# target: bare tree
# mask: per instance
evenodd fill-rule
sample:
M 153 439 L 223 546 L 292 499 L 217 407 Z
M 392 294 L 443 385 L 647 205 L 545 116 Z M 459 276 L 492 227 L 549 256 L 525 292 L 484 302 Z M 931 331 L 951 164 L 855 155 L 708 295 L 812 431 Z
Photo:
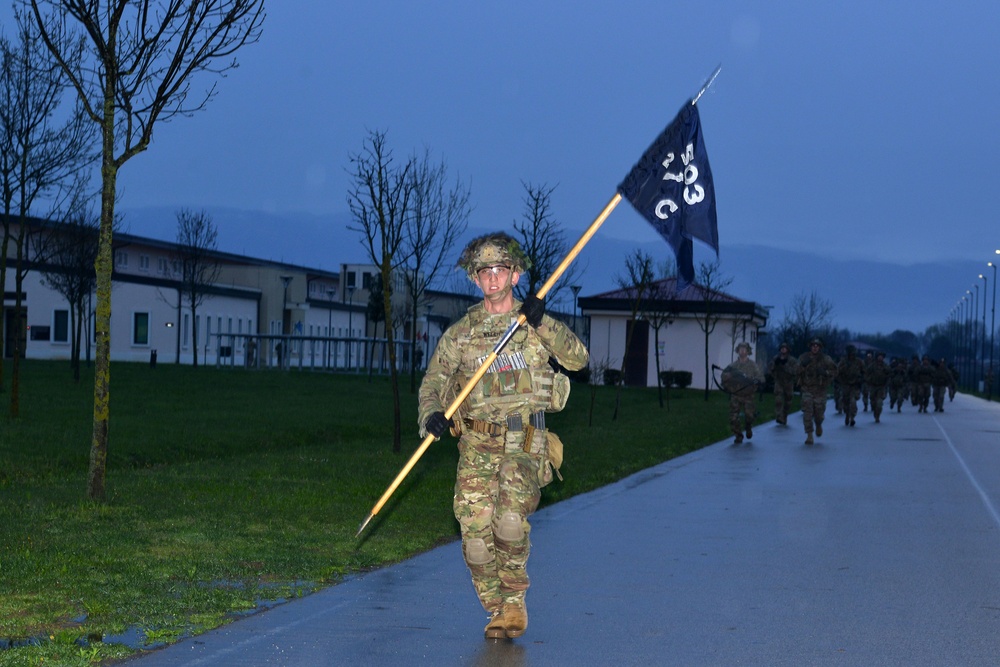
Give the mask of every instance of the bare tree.
M 394 164 L 392 152 L 387 145 L 385 132 L 371 130 L 361 151 L 350 156 L 353 167 L 353 184 L 348 194 L 348 204 L 353 217 L 358 226 L 348 228 L 362 233 L 362 242 L 372 262 L 379 267 L 382 284 L 382 297 L 386 339 L 388 349 L 394 412 L 393 452 L 401 452 L 401 411 L 398 373 L 392 323 L 393 274 L 409 260 L 403 251 L 404 231 L 413 190 L 412 173 L 416 167 L 413 157 L 401 165 Z
M 36 235 L 32 242 L 39 254 L 44 247 L 43 239 L 52 228 L 28 224 L 28 215 L 36 204 L 44 200 L 50 209 L 49 218 L 61 217 L 61 211 L 73 195 L 76 175 L 95 158 L 92 133 L 80 106 L 67 113 L 62 108 L 69 81 L 44 43 L 36 26 L 19 12 L 15 12 L 18 40 L 15 44 L 0 38 L 0 138 L 4 153 L 0 175 L 2 181 L 4 238 L 0 266 L 0 293 L 6 290 L 7 254 L 11 240 L 15 246 L 15 294 L 10 413 L 13 418 L 19 416 L 19 380 L 24 309 L 22 304 L 23 282 L 28 270 L 27 255 L 29 234 Z M 71 39 L 64 32 L 52 35 L 70 63 L 78 63 L 82 53 L 81 42 Z M 16 235 L 11 236 L 15 212 L 18 222 Z
M 677 316 L 678 309 L 677 292 L 677 279 L 676 264 L 670 260 L 663 263 L 660 267 L 658 280 L 654 280 L 650 285 L 648 297 L 644 302 L 642 315 L 649 323 L 654 333 L 655 367 L 658 391 L 658 399 L 660 407 L 664 408 L 664 389 L 661 377 L 662 372 L 659 351 L 661 330 L 667 329 Z M 669 383 L 667 389 L 667 401 L 669 404 Z
M 829 329 L 833 308 L 832 303 L 820 297 L 815 290 L 808 294 L 804 293 L 796 294 L 787 308 L 783 320 L 777 329 L 780 339 L 788 343 L 792 350 L 803 351 L 807 349 L 808 341 L 821 332 Z
M 69 328 L 71 353 L 70 363 L 74 381 L 80 381 L 81 344 L 89 329 L 86 325 L 88 312 L 87 303 L 94 291 L 96 280 L 94 265 L 97 254 L 99 223 L 98 216 L 84 209 L 78 209 L 62 226 L 49 242 L 48 267 L 42 274 L 42 283 L 64 297 L 69 305 L 67 324 Z
M 203 302 L 207 293 L 207 288 L 216 282 L 222 267 L 215 255 L 217 248 L 217 228 L 209 214 L 204 211 L 196 212 L 182 210 L 177 213 L 177 253 L 181 266 L 181 286 L 178 297 L 179 301 L 187 304 L 191 314 L 193 349 L 193 366 L 198 367 L 198 344 L 197 309 Z M 178 336 L 178 360 L 180 340 Z M 179 302 L 178 311 L 182 307 Z
M 90 499 L 104 499 L 110 411 L 110 350 L 112 241 L 118 170 L 129 160 L 148 148 L 156 123 L 202 110 L 215 93 L 214 82 L 201 93 L 192 91 L 193 80 L 200 75 L 219 76 L 236 67 L 235 52 L 259 38 L 264 17 L 263 0 L 31 0 L 17 0 L 31 10 L 44 42 L 69 78 L 88 117 L 97 125 L 101 135 L 101 214 L 96 276 L 96 351 L 93 432 L 86 493 Z M 86 43 L 83 63 L 77 68 L 57 38 L 72 29 L 82 33 Z
M 696 319 L 704 335 L 705 391 L 705 401 L 709 401 L 710 381 L 711 376 L 709 340 L 721 316 L 715 306 L 716 302 L 721 301 L 724 297 L 722 290 L 726 289 L 732 282 L 732 278 L 724 277 L 720 274 L 718 261 L 710 263 L 700 263 L 696 283 L 701 292 L 703 304 L 703 311 Z
M 410 359 L 415 361 L 418 311 L 426 290 L 434 281 L 451 253 L 457 240 L 466 230 L 471 209 L 469 204 L 470 188 L 458 178 L 449 186 L 446 162 L 432 163 L 429 152 L 425 150 L 424 155 L 415 161 L 411 176 L 413 180 L 410 207 L 404 230 L 403 254 L 409 257 L 403 273 L 411 309 Z M 410 392 L 416 392 L 416 363 L 411 363 Z
M 515 289 L 522 300 L 526 294 L 535 294 L 542 285 L 555 271 L 568 252 L 571 246 L 566 240 L 563 231 L 551 213 L 551 196 L 556 186 L 535 185 L 521 181 L 525 190 L 524 205 L 521 221 L 515 221 L 513 225 L 519 235 L 522 248 L 533 264 L 527 272 L 526 280 L 522 279 Z M 573 263 L 565 270 L 560 280 L 546 295 L 547 301 L 555 301 L 560 291 L 566 286 L 577 283 L 582 273 L 581 265 Z
M 625 267 L 627 273 L 623 276 L 618 276 L 616 280 L 619 286 L 623 290 L 630 307 L 631 315 L 627 324 L 625 348 L 622 358 L 620 373 L 621 380 L 617 383 L 616 390 L 615 407 L 611 421 L 616 421 L 619 413 L 621 392 L 627 378 L 627 363 L 632 350 L 632 344 L 635 331 L 640 321 L 640 315 L 644 312 L 654 281 L 655 276 L 652 257 L 642 249 L 637 249 L 627 257 Z

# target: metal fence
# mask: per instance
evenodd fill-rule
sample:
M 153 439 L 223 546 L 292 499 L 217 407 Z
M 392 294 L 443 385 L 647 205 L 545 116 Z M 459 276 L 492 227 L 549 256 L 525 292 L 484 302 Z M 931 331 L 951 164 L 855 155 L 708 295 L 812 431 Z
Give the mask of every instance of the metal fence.
M 212 334 L 204 355 L 206 364 L 211 364 L 213 355 L 216 367 L 238 367 L 261 370 L 304 370 L 388 374 L 390 361 L 388 342 L 386 338 L 354 338 L 253 334 Z M 409 371 L 411 367 L 411 344 L 409 340 L 394 341 L 398 371 Z M 424 369 L 429 350 L 424 342 L 417 341 L 415 358 L 418 369 Z

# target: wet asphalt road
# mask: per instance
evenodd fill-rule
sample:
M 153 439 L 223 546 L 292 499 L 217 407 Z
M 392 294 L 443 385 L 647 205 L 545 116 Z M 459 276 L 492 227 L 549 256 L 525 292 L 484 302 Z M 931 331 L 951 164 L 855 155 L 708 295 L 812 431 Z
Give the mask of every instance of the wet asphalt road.
M 457 542 L 127 662 L 130 667 L 392 665 L 545 666 L 549 665 L 1000 666 L 1000 405 L 960 395 L 940 413 L 920 414 L 910 405 L 875 424 L 870 413 L 861 413 L 852 429 L 828 409 L 825 433 L 817 445 L 806 448 L 799 414 L 785 427 L 772 423 L 756 428 L 752 444 L 733 447 L 728 440 L 637 474 L 618 483 L 544 509 L 533 517 L 529 630 L 520 640 L 496 642 L 481 638 L 486 618 L 474 595 Z

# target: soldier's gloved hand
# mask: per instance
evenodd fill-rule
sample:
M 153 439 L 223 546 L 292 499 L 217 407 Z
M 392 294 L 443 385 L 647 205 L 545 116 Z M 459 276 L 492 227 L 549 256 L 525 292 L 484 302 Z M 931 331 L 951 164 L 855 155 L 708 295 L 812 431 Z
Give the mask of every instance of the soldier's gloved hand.
M 529 294 L 525 299 L 520 310 L 521 313 L 525 315 L 527 323 L 534 328 L 538 328 L 541 324 L 545 309 L 544 300 L 539 298 L 533 294 Z
M 438 411 L 431 414 L 425 423 L 425 427 L 427 432 L 435 436 L 435 438 L 440 438 L 453 424 L 452 420 L 445 417 L 444 412 Z

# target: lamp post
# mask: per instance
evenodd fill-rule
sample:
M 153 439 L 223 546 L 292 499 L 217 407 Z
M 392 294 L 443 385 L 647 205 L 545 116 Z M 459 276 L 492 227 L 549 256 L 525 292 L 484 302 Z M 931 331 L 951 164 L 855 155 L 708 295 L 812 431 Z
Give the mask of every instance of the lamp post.
M 281 333 L 283 336 L 289 334 L 290 322 L 290 318 L 287 311 L 288 293 L 288 288 L 294 276 L 282 275 L 280 276 L 283 286 L 283 299 Z M 288 340 L 282 339 L 278 344 L 277 350 L 278 354 L 278 363 L 279 367 L 284 368 L 285 360 L 288 359 L 290 351 Z
M 349 327 L 347 345 L 347 367 L 351 369 L 352 347 L 353 330 L 352 321 L 353 311 L 352 307 L 353 303 L 353 295 L 356 288 L 352 286 L 347 288 L 347 290 L 349 301 Z
M 992 387 L 994 382 L 993 378 L 995 372 L 994 368 L 995 332 L 996 327 L 995 322 L 996 293 L 997 283 L 997 265 L 994 261 L 987 264 L 992 267 L 994 275 L 993 288 L 993 296 L 992 300 L 991 317 L 990 344 L 991 348 L 990 353 L 990 374 L 991 380 L 988 392 L 988 400 L 992 400 Z M 994 252 L 1000 256 L 1000 248 Z
M 582 288 L 582 286 L 578 285 L 571 285 L 570 288 L 573 294 L 574 299 L 573 306 L 573 332 L 578 335 L 576 325 L 577 308 L 578 300 L 578 295 Z
M 979 278 L 983 280 L 983 300 L 982 323 L 982 334 L 980 348 L 980 374 L 983 379 L 985 384 L 985 366 L 986 322 L 986 302 L 988 283 L 987 279 L 983 274 L 979 274 Z
M 328 326 L 326 346 L 326 367 L 330 368 L 331 355 L 330 353 L 332 345 L 332 317 L 333 303 L 335 291 L 333 288 L 328 288 L 327 291 L 329 301 L 328 308 Z
M 969 313 L 971 309 L 971 291 L 967 289 L 965 295 L 962 297 L 963 301 L 963 346 L 965 353 L 965 362 L 963 365 L 963 373 L 966 379 L 966 387 L 971 391 L 970 373 L 971 375 L 969 351 L 970 349 L 971 332 L 969 324 Z
M 976 363 L 975 362 L 978 355 L 979 340 L 980 336 L 978 328 L 978 307 L 979 287 L 977 282 L 973 285 L 975 291 L 972 314 L 972 322 L 973 336 L 972 340 L 973 370 L 974 375 Z M 978 381 L 974 381 L 973 388 L 973 392 L 978 386 Z M 973 375 L 974 380 L 978 377 Z
M 431 335 L 430 334 L 430 325 L 431 317 L 434 307 L 433 303 L 428 303 L 426 306 L 426 339 L 425 364 L 429 362 L 430 352 L 429 347 Z

